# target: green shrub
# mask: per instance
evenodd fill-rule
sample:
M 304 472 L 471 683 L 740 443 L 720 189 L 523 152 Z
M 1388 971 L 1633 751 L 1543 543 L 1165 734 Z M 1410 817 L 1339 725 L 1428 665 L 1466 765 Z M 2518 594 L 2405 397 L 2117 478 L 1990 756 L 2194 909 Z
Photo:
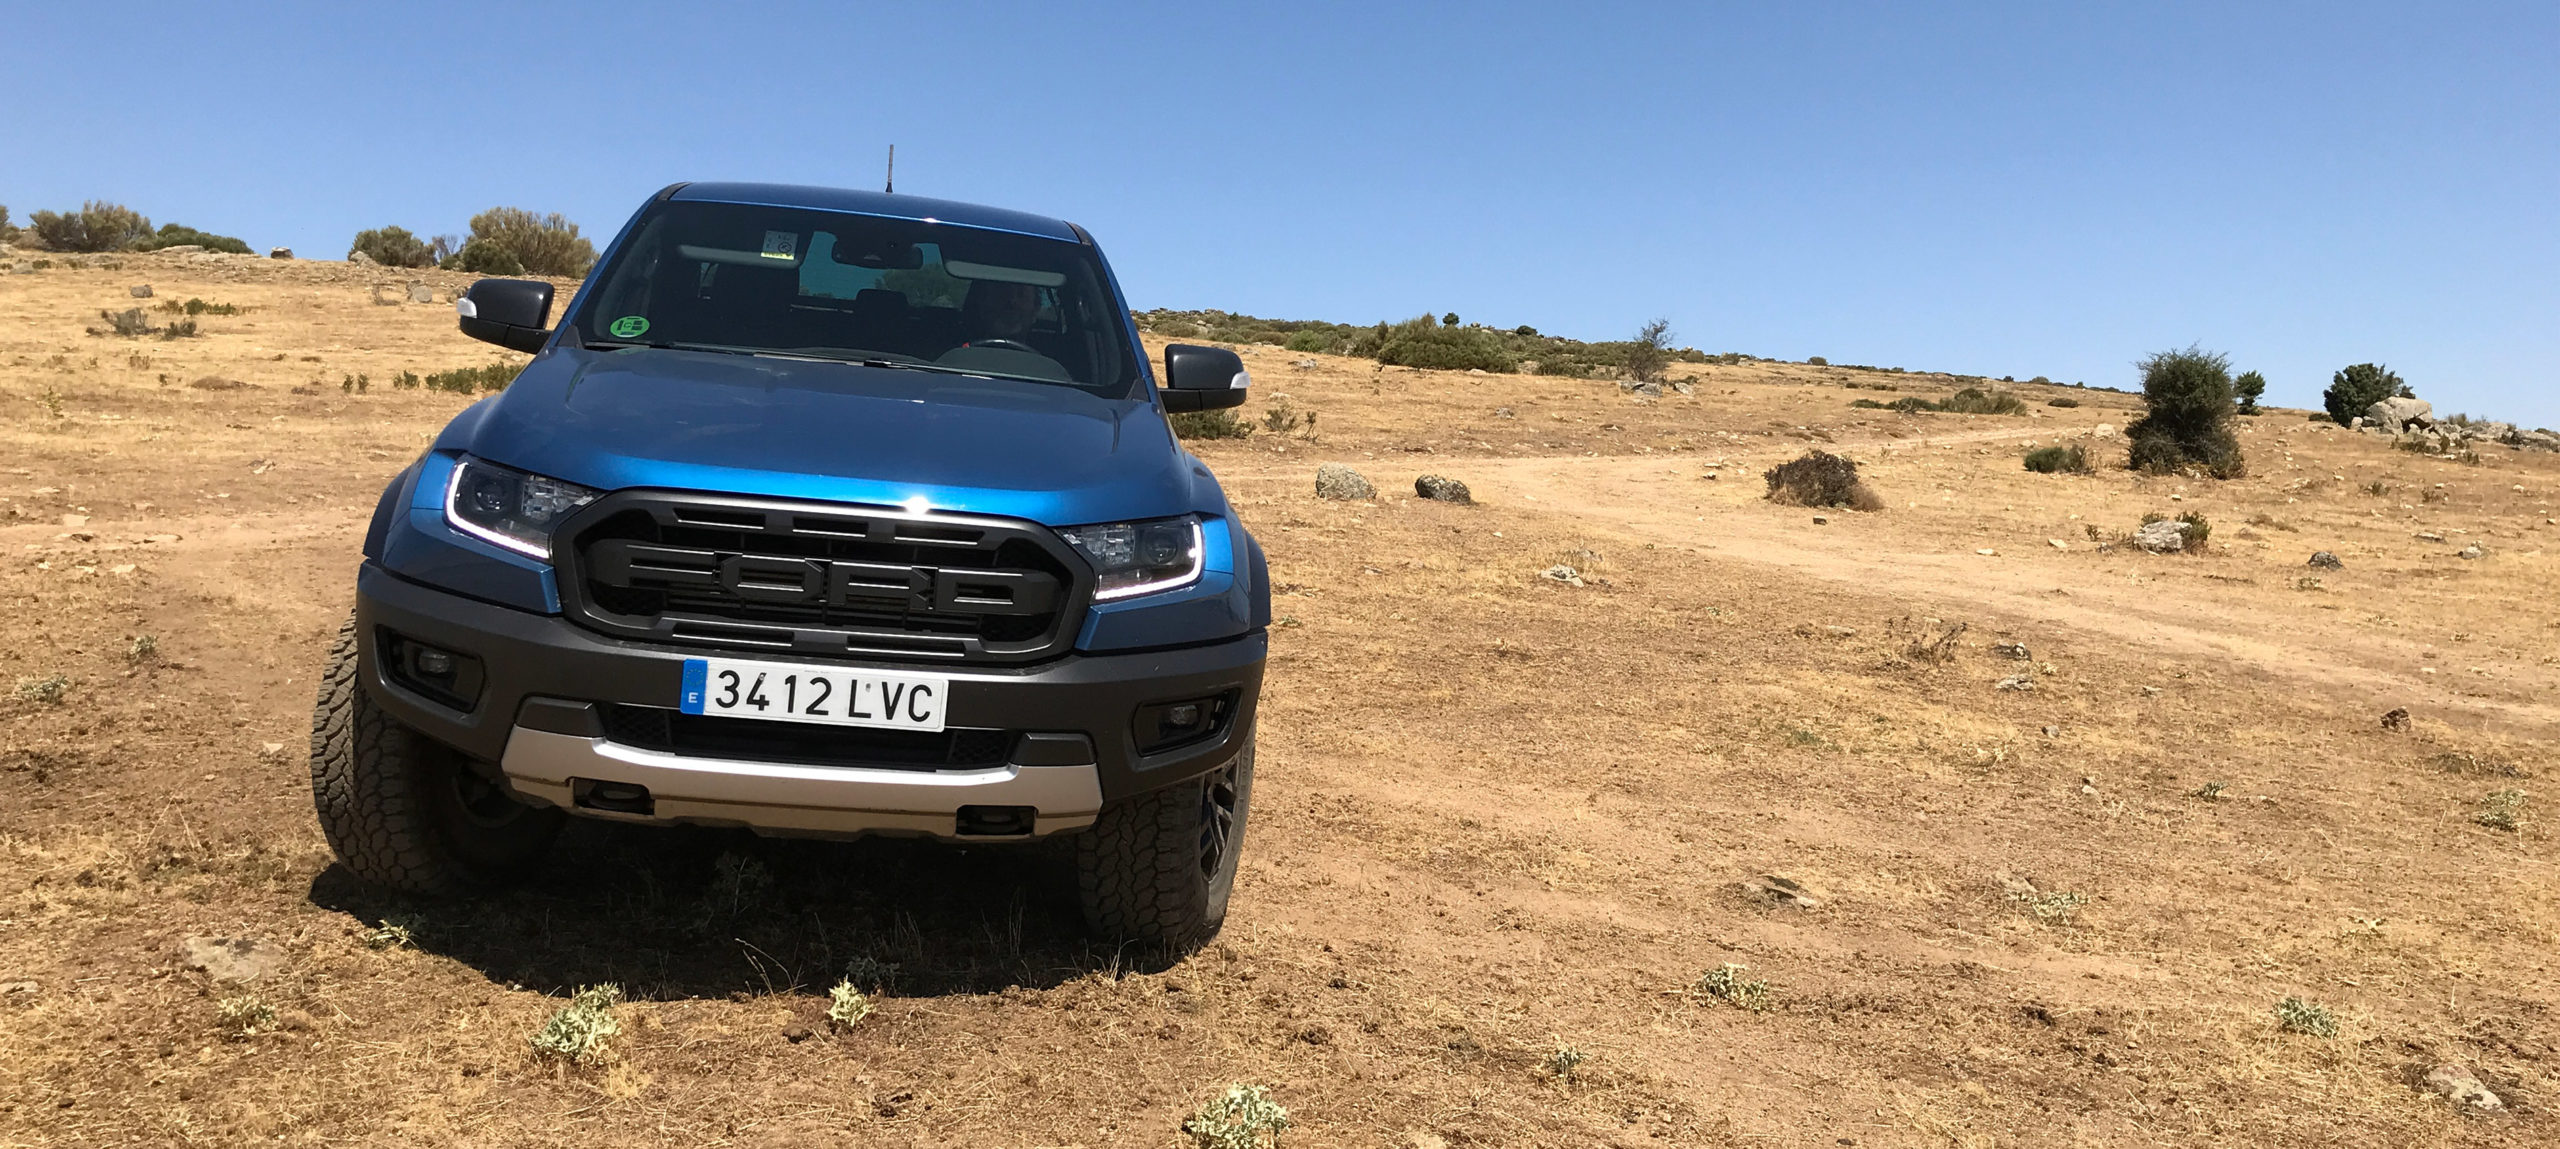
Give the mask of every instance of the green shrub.
M 2048 400 L 2047 406 L 2055 408 L 2076 408 L 2081 405 L 2080 401 L 2073 397 L 2065 396 Z
M 392 380 L 395 390 L 422 384 L 426 389 L 464 394 L 500 391 L 510 384 L 521 370 L 519 366 L 500 361 L 476 368 L 465 368 L 427 374 L 418 384 L 407 384 L 402 380 L 417 378 L 405 372 Z
M 61 213 L 39 210 L 31 217 L 28 229 L 46 249 L 63 252 L 101 252 L 123 250 L 137 241 L 153 236 L 152 225 L 147 218 L 121 205 L 100 201 L 87 201 L 78 212 Z
M 1521 325 L 1513 329 L 1513 335 L 1528 338 L 1535 338 L 1540 334 L 1535 327 L 1527 325 Z M 5 225 L 5 209 L 0 209 L 0 225 Z
M 1819 366 L 1828 366 L 1829 362 L 1826 357 L 1817 355 L 1808 357 L 1805 362 L 1810 365 Z
M 1768 487 L 1765 499 L 1784 505 L 1820 507 L 1840 506 L 1862 511 L 1883 510 L 1883 500 L 1859 478 L 1857 463 L 1817 449 L 1763 473 Z
M 2147 413 L 2125 429 L 2130 442 L 2129 467 L 2146 473 L 2163 474 L 2197 470 L 2223 480 L 2244 477 L 2247 466 L 2229 422 L 2236 413 L 2227 356 L 2192 347 L 2156 353 L 2139 362 Z
M 1296 332 L 1287 336 L 1283 345 L 1288 351 L 1304 353 L 1316 353 L 1332 351 L 1334 347 L 1334 340 L 1321 332 L 1309 330 Z
M 2051 385 L 2051 380 L 2045 376 L 2039 375 L 2028 380 L 2032 384 Z
M 2326 1038 L 2337 1036 L 2338 1028 L 2334 1014 L 2324 1006 L 2296 996 L 2288 996 L 2279 1003 L 2274 1012 L 2281 1028 L 2285 1031 Z
M 2066 446 L 2051 446 L 2029 451 L 2024 457 L 2024 468 L 2031 472 L 2052 474 L 2056 473 L 2087 474 L 2093 472 L 2085 448 L 2077 443 Z
M 499 276 L 517 276 L 525 274 L 526 267 L 511 250 L 490 242 L 474 239 L 467 242 L 453 255 L 441 262 L 442 269 L 482 275 Z
M 1670 360 L 1670 340 L 1672 336 L 1667 319 L 1655 318 L 1640 327 L 1625 356 L 1624 367 L 1629 377 L 1641 382 L 1659 382 Z
M 1172 413 L 1167 419 L 1176 435 L 1183 439 L 1239 439 L 1247 437 L 1252 433 L 1251 425 L 1238 418 L 1232 409 Z
M 1718 968 L 1706 971 L 1691 985 L 1694 992 L 1721 1000 L 1740 1008 L 1754 1012 L 1764 1011 L 1769 1007 L 1770 993 L 1766 980 L 1743 977 L 1748 967 L 1734 963 L 1725 963 Z
M 1382 324 L 1373 355 L 1382 364 L 1440 370 L 1477 369 L 1499 373 L 1516 371 L 1517 361 L 1494 334 L 1482 329 L 1459 328 L 1439 324 L 1426 315 L 1391 327 Z
M 1987 392 L 1979 388 L 1967 387 L 1956 392 L 1946 400 L 1937 404 L 1937 409 L 1946 412 L 1964 414 L 1993 414 L 2002 415 L 2022 413 L 2025 409 L 2024 403 L 2011 394 L 2004 392 Z
M 1238 1083 L 1230 1086 L 1224 1093 L 1200 1106 L 1182 1125 L 1182 1131 L 1192 1139 L 1195 1149 L 1254 1149 L 1266 1143 L 1277 1149 L 1281 1133 L 1292 1125 L 1286 1109 L 1272 1101 L 1265 1087 Z
M 1932 412 L 1940 409 L 1937 404 L 1918 396 L 1907 396 L 1897 399 L 1887 405 L 1889 409 L 1908 414 Z
M 181 224 L 171 223 L 162 226 L 149 236 L 132 241 L 128 246 L 128 250 L 147 251 L 176 246 L 195 245 L 209 250 L 237 254 L 251 254 L 251 250 L 245 242 L 235 237 L 207 233 Z
M 2355 418 L 2362 416 L 2375 402 L 2394 397 L 2415 397 L 2413 393 L 2397 374 L 2380 364 L 2365 363 L 2348 366 L 2334 373 L 2332 385 L 2323 392 L 2323 404 L 2328 417 L 2341 426 L 2349 426 Z
M 472 259 L 472 264 L 458 264 L 452 269 L 487 274 L 528 274 L 572 278 L 584 276 L 597 257 L 592 243 L 580 236 L 578 226 L 559 213 L 540 215 L 519 208 L 499 207 L 475 215 L 470 222 L 470 234 L 454 260 Z M 519 270 L 511 271 L 496 270 L 505 264 L 496 257 L 502 251 Z M 473 257 L 474 246 L 492 249 Z
M 1872 399 L 1864 398 L 1854 399 L 1850 404 L 1851 407 L 1861 409 L 1889 409 L 1887 405 Z
M 585 1062 L 602 1055 L 607 1042 L 621 1031 L 620 1023 L 611 1010 L 623 1000 L 619 986 L 608 984 L 578 989 L 568 1004 L 553 1013 L 530 1041 L 535 1054 L 575 1062 Z
M 172 300 L 161 304 L 157 310 L 191 316 L 211 315 L 226 316 L 238 315 L 241 310 L 236 304 L 206 301 L 199 298 L 191 297 L 183 302 Z
M 2244 415 L 2256 415 L 2260 413 L 2259 402 L 2263 396 L 2267 385 L 2265 378 L 2259 372 L 2252 370 L 2236 376 L 2233 381 L 2233 388 L 2237 406 L 2237 413 Z
M 351 243 L 349 256 L 360 252 L 380 265 L 407 268 L 421 268 L 433 265 L 436 261 L 429 244 L 398 225 L 381 228 L 359 231 Z
M 19 229 L 11 223 L 9 209 L 4 205 L 0 205 L 0 242 L 12 241 L 18 237 Z

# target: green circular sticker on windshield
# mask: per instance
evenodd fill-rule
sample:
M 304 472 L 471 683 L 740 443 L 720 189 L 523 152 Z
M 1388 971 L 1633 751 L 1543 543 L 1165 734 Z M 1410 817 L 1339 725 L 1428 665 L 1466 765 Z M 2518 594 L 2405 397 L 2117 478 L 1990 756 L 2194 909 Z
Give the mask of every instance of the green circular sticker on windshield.
M 610 334 L 619 338 L 632 338 L 644 334 L 650 327 L 649 320 L 642 316 L 630 315 L 612 320 L 607 329 Z

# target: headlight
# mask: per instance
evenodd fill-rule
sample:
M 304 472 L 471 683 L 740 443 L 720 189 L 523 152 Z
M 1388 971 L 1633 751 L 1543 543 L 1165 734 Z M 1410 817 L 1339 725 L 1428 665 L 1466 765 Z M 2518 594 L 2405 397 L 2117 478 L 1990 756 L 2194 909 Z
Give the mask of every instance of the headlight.
M 1198 580 L 1204 560 L 1201 527 L 1196 515 L 1175 518 L 1063 528 L 1059 533 L 1095 568 L 1099 576 L 1095 600 L 1104 601 L 1176 588 Z
M 592 489 L 495 465 L 466 455 L 455 466 L 446 498 L 446 519 L 458 531 L 545 561 L 551 557 L 551 536 L 558 523 L 599 495 Z

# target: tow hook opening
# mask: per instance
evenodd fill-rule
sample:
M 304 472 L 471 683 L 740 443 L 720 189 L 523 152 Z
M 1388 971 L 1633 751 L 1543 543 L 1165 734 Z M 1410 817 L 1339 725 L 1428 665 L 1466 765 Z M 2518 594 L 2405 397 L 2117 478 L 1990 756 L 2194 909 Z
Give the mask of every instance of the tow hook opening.
M 955 834 L 966 837 L 1022 837 L 1032 833 L 1037 817 L 1037 808 L 1028 806 L 967 805 L 957 811 Z
M 654 816 L 654 801 L 647 787 L 627 783 L 578 778 L 571 781 L 574 803 L 579 808 L 644 816 Z

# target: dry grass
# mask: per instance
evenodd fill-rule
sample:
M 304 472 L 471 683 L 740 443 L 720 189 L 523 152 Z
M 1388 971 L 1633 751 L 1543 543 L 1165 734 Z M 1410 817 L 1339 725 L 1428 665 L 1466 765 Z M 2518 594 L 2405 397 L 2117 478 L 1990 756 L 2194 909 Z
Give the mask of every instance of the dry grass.
M 1607 382 L 1420 372 L 1252 347 L 1245 359 L 1322 430 L 1196 444 L 1271 554 L 1279 599 L 1251 842 L 1228 933 L 1180 960 L 1090 946 L 1046 855 L 886 841 L 846 846 L 581 824 L 540 882 L 480 903 L 419 907 L 354 889 L 327 861 L 298 760 L 313 679 L 380 486 L 473 396 L 336 383 L 487 363 L 441 305 L 374 306 L 367 276 L 337 266 L 125 256 L 125 268 L 10 276 L 0 351 L 0 683 L 64 676 L 63 701 L 0 701 L 0 1143 L 1165 1144 L 1237 1081 L 1258 1083 L 1303 1145 L 1882 1144 L 2549 1144 L 2560 1079 L 2548 956 L 2560 943 L 2549 835 L 2528 806 L 2512 833 L 2471 822 L 2486 788 L 2537 786 L 2560 723 L 2548 559 L 2560 459 L 2490 451 L 2473 467 L 2277 415 L 2243 424 L 2252 477 L 2221 484 L 2135 476 L 2119 467 L 2131 397 L 2020 386 L 2025 415 L 1906 415 L 1848 410 L 1841 384 L 1884 375 L 1800 364 L 1705 365 L 1694 395 L 1634 403 Z M 1894 512 L 1829 522 L 1763 501 L 1757 474 L 1819 443 L 1855 457 Z M 135 363 L 128 344 L 81 333 L 135 281 L 243 307 Z M 578 985 L 625 987 L 603 1064 L 546 1065 L 525 1044 Z M 2167 507 L 2233 523 L 2179 562 L 2088 547 L 2081 528 Z M 201 932 L 279 942 L 287 968 L 243 989 L 176 968 L 177 942 Z M 2443 1060 L 2476 1066 L 2514 1110 L 2474 1121 L 2408 1086 L 2407 1066 Z M 1697 1006 L 1699 969 L 1730 962 L 1777 983 L 1762 1012 Z M 1999 894 L 2002 872 L 2105 897 L 2064 929 Z M 1352 461 L 1386 494 L 1362 505 L 1313 498 L 1317 460 Z M 2019 468 L 2021 447 L 2084 443 L 2098 472 L 2063 483 Z M 2328 1009 L 2345 1039 L 2284 1034 L 2269 1009 L 2288 995 Z M 1402 496 L 1424 471 L 1466 480 L 1481 505 L 1455 509 Z M 816 1040 L 840 977 L 874 1006 L 857 1027 Z M 253 994 L 276 1027 L 224 1040 L 219 1001 Z M 1739 892 L 1770 872 L 1820 891 L 1811 908 Z M 2036 689 L 1992 689 L 2023 666 L 1963 643 L 2025 642 Z M 1608 559 L 1581 589 L 1535 576 L 1586 551 Z M 2312 549 L 2344 558 L 2317 595 L 2293 589 Z M 385 923 L 423 912 L 406 946 L 373 943 Z M 1900 374 L 1894 385 L 1943 397 L 1962 381 Z M 2430 766 L 2452 752 L 2515 775 Z M 1943 661 L 1910 652 L 1963 626 Z M 1592 1058 L 1557 1080 L 1559 1045 Z

